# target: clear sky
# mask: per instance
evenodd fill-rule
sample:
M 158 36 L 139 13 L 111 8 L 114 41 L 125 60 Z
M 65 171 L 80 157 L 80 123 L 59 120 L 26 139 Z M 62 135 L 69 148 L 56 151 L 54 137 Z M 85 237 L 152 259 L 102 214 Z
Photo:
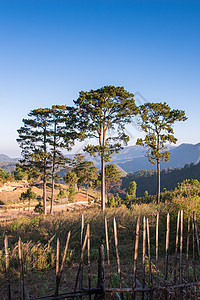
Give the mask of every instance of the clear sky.
M 129 91 L 135 93 L 137 102 L 143 101 L 142 95 L 147 101 L 166 102 L 172 107 L 185 110 L 189 121 L 175 125 L 175 134 L 180 143 L 200 143 L 199 133 L 200 107 L 200 1 L 140 0 L 136 1 L 126 0 L 15 0 L 0 0 L 0 152 L 13 157 L 20 156 L 20 151 L 16 141 L 18 128 L 22 125 L 21 119 L 26 117 L 28 112 L 32 109 L 40 107 L 50 107 L 54 104 L 62 104 L 73 105 L 73 100 L 77 98 L 81 90 L 95 89 L 107 85 L 122 85 Z M 137 137 L 139 134 L 133 126 L 129 129 L 132 137 Z M 136 143 L 133 138 L 131 144 Z

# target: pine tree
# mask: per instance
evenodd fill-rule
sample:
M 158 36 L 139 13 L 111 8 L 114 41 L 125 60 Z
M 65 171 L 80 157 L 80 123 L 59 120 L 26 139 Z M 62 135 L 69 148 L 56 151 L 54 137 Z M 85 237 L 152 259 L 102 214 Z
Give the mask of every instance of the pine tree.
M 146 103 L 140 106 L 140 127 L 146 134 L 144 139 L 139 138 L 137 141 L 137 144 L 148 148 L 147 154 L 149 161 L 153 164 L 157 163 L 157 202 L 160 203 L 160 161 L 168 161 L 171 153 L 167 150 L 166 143 L 176 143 L 178 139 L 174 137 L 173 124 L 177 121 L 184 121 L 187 119 L 183 110 L 176 109 L 172 110 L 169 105 L 167 105 L 165 101 L 164 103 Z
M 88 92 L 81 91 L 79 97 L 75 102 L 77 111 L 76 116 L 76 124 L 82 139 L 87 138 L 96 138 L 98 141 L 98 145 L 88 145 L 83 149 L 94 156 L 99 155 L 101 162 L 101 208 L 103 212 L 105 208 L 105 162 L 110 160 L 112 154 L 119 151 L 122 147 L 122 143 L 127 144 L 129 138 L 125 132 L 125 124 L 132 121 L 132 117 L 137 113 L 137 108 L 132 94 L 126 91 L 123 87 L 105 86 L 96 90 L 92 90 Z M 112 131 L 113 136 L 110 135 Z
M 49 122 L 50 112 L 50 108 L 38 108 L 40 109 L 35 109 L 31 111 L 28 115 L 29 119 L 23 119 L 24 126 L 23 126 L 18 130 L 19 136 L 17 140 L 22 150 L 21 155 L 22 153 L 23 160 L 21 160 L 21 164 L 24 165 L 28 169 L 35 169 L 36 172 L 42 172 L 43 188 L 43 204 L 44 214 L 48 213 L 47 212 L 46 205 L 46 188 L 47 178 L 48 172 L 50 168 L 50 155 L 48 151 L 48 140 L 50 133 L 49 128 L 50 124 Z

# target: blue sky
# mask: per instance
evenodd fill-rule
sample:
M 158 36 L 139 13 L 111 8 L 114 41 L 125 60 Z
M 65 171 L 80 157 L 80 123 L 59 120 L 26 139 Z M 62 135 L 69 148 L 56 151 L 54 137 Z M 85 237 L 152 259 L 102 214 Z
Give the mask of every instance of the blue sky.
M 1 138 L 0 152 L 14 157 L 20 155 L 20 150 L 16 142 L 17 130 L 22 124 L 21 120 L 26 117 L 28 112 L 32 109 L 40 107 L 50 107 L 54 104 L 63 104 L 72 105 L 81 90 L 95 89 L 107 85 L 123 85 L 128 91 L 142 95 L 149 101 L 162 102 L 166 101 L 171 107 L 185 110 L 189 121 L 175 125 L 174 130 L 179 143 L 200 143 L 199 135 L 200 95 L 199 91 L 200 73 L 200 1 L 184 1 L 118 0 L 28 0 L 24 1 L 16 0 L 0 0 L 0 134 Z M 140 135 L 133 126 L 128 129 L 135 138 Z M 132 139 L 131 144 L 135 144 L 136 139 Z

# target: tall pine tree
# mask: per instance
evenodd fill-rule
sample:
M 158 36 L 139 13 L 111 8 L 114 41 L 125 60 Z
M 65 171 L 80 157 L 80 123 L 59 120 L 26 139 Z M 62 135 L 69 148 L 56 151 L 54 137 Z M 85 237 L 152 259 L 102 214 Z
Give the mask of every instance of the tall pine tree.
M 23 119 L 24 125 L 18 130 L 19 136 L 17 140 L 22 150 L 21 154 L 22 154 L 23 159 L 21 163 L 26 165 L 28 169 L 29 168 L 38 170 L 42 173 L 43 189 L 43 210 L 45 215 L 47 213 L 46 202 L 46 188 L 47 178 L 48 172 L 50 168 L 50 154 L 48 151 L 48 141 L 50 134 L 50 124 L 49 120 L 50 116 L 50 108 L 38 108 L 40 109 L 35 109 L 31 111 L 28 115 L 29 119 Z
M 94 156 L 99 155 L 101 162 L 101 208 L 103 212 L 105 208 L 105 162 L 110 160 L 112 154 L 119 151 L 122 147 L 122 143 L 127 143 L 129 139 L 125 132 L 125 123 L 131 122 L 132 118 L 138 111 L 132 94 L 126 91 L 123 87 L 105 86 L 96 90 L 92 90 L 88 92 L 81 91 L 79 97 L 75 102 L 77 113 L 76 112 L 77 120 L 77 128 L 78 128 L 82 138 L 96 138 L 98 142 L 98 145 L 89 145 L 83 149 Z M 110 131 L 114 134 L 111 136 Z

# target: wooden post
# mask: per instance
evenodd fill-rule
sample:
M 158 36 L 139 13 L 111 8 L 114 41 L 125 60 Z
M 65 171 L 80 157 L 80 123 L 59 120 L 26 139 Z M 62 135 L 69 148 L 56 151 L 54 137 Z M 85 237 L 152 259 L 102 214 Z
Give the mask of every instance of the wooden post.
M 116 252 L 117 262 L 118 272 L 118 276 L 120 287 L 120 288 L 122 287 L 121 282 L 121 275 L 120 260 L 118 248 L 118 242 L 117 233 L 117 229 L 115 217 L 114 218 L 114 222 L 113 220 L 114 226 L 114 230 L 115 246 Z
M 180 211 L 178 211 L 177 222 L 176 238 L 176 246 L 175 250 L 174 263 L 173 277 L 174 283 L 176 283 L 176 279 L 177 263 L 177 259 L 178 249 L 179 233 L 180 216 Z
M 193 225 L 192 227 L 193 235 L 193 282 L 194 286 L 193 287 L 195 295 L 195 299 L 198 299 L 198 285 L 195 286 L 194 282 L 195 284 L 197 280 L 196 271 L 195 255 L 195 226 L 196 228 L 195 223 L 195 214 L 193 210 L 193 223 L 192 221 Z M 198 243 L 197 241 L 197 245 L 198 247 Z M 197 233 L 196 236 L 197 238 Z
M 193 212 L 193 216 L 192 220 L 193 218 L 192 222 L 193 220 L 192 225 L 193 241 L 193 283 L 197 282 L 196 281 L 196 275 L 195 260 L 195 225 L 194 214 L 194 210 Z
M 159 214 L 157 214 L 156 229 L 156 285 L 158 282 L 158 246 L 159 242 L 158 244 L 159 238 Z
M 170 216 L 168 212 L 167 219 L 167 223 L 166 238 L 166 244 L 165 259 L 165 280 L 167 280 L 168 272 L 168 254 L 169 244 L 169 240 L 170 224 Z
M 21 299 L 24 300 L 25 298 L 25 290 L 24 277 L 24 273 L 23 258 L 22 244 L 21 237 L 19 237 L 18 244 L 18 251 L 20 266 L 20 283 L 21 295 Z
M 142 258 L 143 272 L 142 285 L 144 289 L 145 287 L 145 256 L 146 240 L 146 220 L 144 215 L 143 222 L 143 253 Z M 142 300 L 144 300 L 144 292 L 142 292 Z
M 91 286 L 91 275 L 90 260 L 90 226 L 88 223 L 87 227 L 88 233 L 88 240 L 87 238 L 88 246 L 88 286 L 90 292 Z M 91 300 L 91 295 L 89 295 L 89 299 Z
M 186 271 L 187 283 L 189 280 L 189 245 L 190 229 L 190 213 L 188 216 L 188 223 L 187 238 L 187 246 L 186 261 Z
M 83 241 L 84 227 L 84 214 L 82 214 L 81 223 L 81 233 L 80 248 L 82 252 Z M 80 290 L 82 289 L 83 277 L 83 265 L 81 265 L 80 275 L 80 279 L 79 286 Z M 82 300 L 82 297 L 81 298 Z
M 200 248 L 199 237 L 197 223 L 196 219 L 196 215 L 194 212 L 194 218 L 195 228 L 196 238 L 197 244 L 197 248 L 199 257 L 200 259 Z
M 87 242 L 88 236 L 88 227 L 86 233 L 82 248 L 80 260 L 79 266 L 78 270 L 75 284 L 74 290 L 75 292 L 77 287 L 79 276 L 81 269 L 83 261 L 83 257 L 85 250 Z
M 150 244 L 150 237 L 149 224 L 148 217 L 147 219 L 147 231 L 148 247 L 148 252 L 149 268 L 149 284 L 152 285 L 152 280 L 151 265 L 151 254 L 150 249 L 151 251 Z
M 139 236 L 140 219 L 140 218 L 139 216 L 137 220 L 136 231 L 135 248 L 134 257 L 133 274 L 132 291 L 132 298 L 135 299 L 135 295 L 134 290 L 136 286 L 136 276 L 137 264 L 138 252 Z
M 59 295 L 58 294 L 59 284 L 59 260 L 60 246 L 59 237 L 57 237 L 57 246 L 56 251 L 57 249 L 56 254 L 56 281 L 55 296 Z
M 82 251 L 83 238 L 84 226 L 84 214 L 82 214 L 81 221 L 81 236 L 80 245 Z
M 66 258 L 68 248 L 69 244 L 69 243 L 71 232 L 69 232 L 67 238 L 66 244 L 65 247 L 62 261 L 61 266 L 59 271 L 59 256 L 58 259 L 58 267 L 57 264 L 57 258 L 56 261 L 56 284 L 55 295 L 56 297 L 59 293 L 59 287 L 61 279 L 64 266 L 64 265 Z M 59 240 L 57 240 L 57 243 L 59 243 Z M 58 253 L 58 248 L 57 251 Z
M 6 273 L 7 289 L 8 300 L 11 300 L 11 292 L 10 279 L 9 264 L 9 258 L 8 243 L 8 238 L 6 234 L 5 237 L 4 241 L 5 251 L 5 259 Z
M 99 252 L 98 269 L 98 288 L 99 288 L 101 292 L 98 298 L 97 296 L 97 299 L 105 300 L 105 278 L 104 261 L 104 247 L 102 244 L 99 248 Z
M 181 225 L 180 240 L 180 284 L 182 284 L 183 269 L 182 260 L 183 244 L 183 210 L 181 210 Z
M 108 231 L 107 220 L 105 216 L 105 228 L 106 240 L 107 256 L 108 271 L 109 281 L 109 287 L 111 287 L 112 286 L 111 275 L 110 261 L 109 250 L 109 242 Z

